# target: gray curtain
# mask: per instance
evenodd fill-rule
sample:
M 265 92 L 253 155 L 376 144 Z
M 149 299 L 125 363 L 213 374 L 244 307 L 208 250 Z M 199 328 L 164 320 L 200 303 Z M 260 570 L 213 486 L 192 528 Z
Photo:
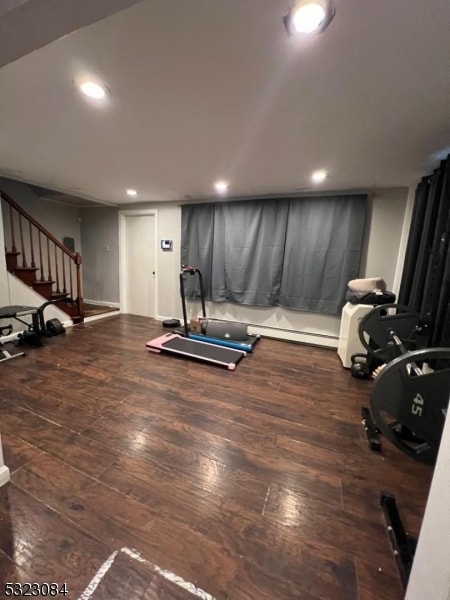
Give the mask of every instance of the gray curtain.
M 181 260 L 182 264 L 189 265 L 199 269 L 202 274 L 206 297 L 211 300 L 211 278 L 213 257 L 214 239 L 214 204 L 187 205 L 182 207 L 181 246 Z M 184 276 L 186 298 L 195 299 L 200 296 L 197 276 Z
M 358 276 L 365 221 L 367 196 L 345 196 L 241 201 L 182 206 L 182 263 L 199 268 L 203 275 L 206 298 L 213 301 L 224 301 L 257 306 L 281 305 L 293 309 L 337 315 L 343 305 L 348 280 Z M 199 294 L 196 278 L 186 277 L 186 294 L 188 298 L 198 298 Z
M 263 202 L 247 201 L 231 202 L 224 204 L 216 204 L 211 291 L 211 300 L 216 301 L 228 301 L 242 304 L 260 306 L 272 306 L 278 304 L 281 284 L 288 206 L 285 202 L 268 200 Z
M 367 195 L 303 198 L 290 201 L 280 300 L 280 306 L 308 311 L 335 315 L 339 313 L 343 305 L 348 281 L 358 277 L 365 224 Z

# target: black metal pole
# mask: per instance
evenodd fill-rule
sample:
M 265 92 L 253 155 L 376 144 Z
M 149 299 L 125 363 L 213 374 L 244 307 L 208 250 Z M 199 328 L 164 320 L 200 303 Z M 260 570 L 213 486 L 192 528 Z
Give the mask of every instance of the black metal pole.
M 403 586 L 406 588 L 408 583 L 409 577 L 413 562 L 417 541 L 415 538 L 406 533 L 398 511 L 396 501 L 394 496 L 383 491 L 380 496 L 380 501 L 384 514 L 393 551 L 397 564 Z
M 180 293 L 182 304 L 183 317 L 184 325 L 185 336 L 189 338 L 189 329 L 187 321 L 187 317 L 186 300 L 185 296 L 184 277 L 185 273 L 183 265 L 179 275 L 180 285 Z
M 203 282 L 203 278 L 201 273 L 199 269 L 195 269 L 194 272 L 197 272 L 199 279 L 201 297 L 202 311 L 203 318 L 206 318 L 205 300 Z

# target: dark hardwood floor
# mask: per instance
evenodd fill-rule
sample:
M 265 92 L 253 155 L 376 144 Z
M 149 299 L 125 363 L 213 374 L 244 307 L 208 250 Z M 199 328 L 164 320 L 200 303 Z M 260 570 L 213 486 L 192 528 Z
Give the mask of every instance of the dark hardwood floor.
M 72 328 L 66 335 L 46 340 L 45 346 L 0 366 L 0 426 L 6 463 L 11 469 L 11 482 L 0 489 L 0 583 L 11 582 L 66 582 L 70 600 L 192 600 L 196 598 L 240 600 L 400 600 L 403 595 L 378 500 L 380 490 L 394 492 L 406 526 L 413 535 L 419 531 L 433 470 L 412 460 L 385 441 L 383 457 L 369 452 L 360 421 L 360 406 L 367 403 L 372 382 L 355 380 L 342 367 L 335 351 L 263 339 L 253 355 L 246 356 L 234 372 L 145 351 L 145 342 L 161 332 L 160 324 L 145 318 L 120 315 Z

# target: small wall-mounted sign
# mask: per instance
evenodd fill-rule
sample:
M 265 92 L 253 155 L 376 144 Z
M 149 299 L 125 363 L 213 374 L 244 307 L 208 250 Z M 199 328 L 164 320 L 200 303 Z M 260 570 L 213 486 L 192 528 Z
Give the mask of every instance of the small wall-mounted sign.
M 164 251 L 172 251 L 173 249 L 173 241 L 171 240 L 161 240 L 161 249 Z

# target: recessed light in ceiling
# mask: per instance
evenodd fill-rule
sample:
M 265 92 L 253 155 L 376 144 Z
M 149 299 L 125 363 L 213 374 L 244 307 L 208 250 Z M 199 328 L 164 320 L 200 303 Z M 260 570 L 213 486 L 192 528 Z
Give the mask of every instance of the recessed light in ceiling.
M 97 100 L 101 100 L 106 98 L 110 94 L 108 89 L 104 86 L 99 84 L 92 81 L 85 81 L 79 85 L 80 91 L 86 96 L 93 99 Z
M 126 192 L 128 196 L 133 196 L 131 197 L 137 196 L 137 190 L 133 189 L 127 189 Z
M 333 0 L 299 0 L 293 4 L 286 15 L 283 20 L 287 32 L 291 35 L 317 33 L 324 31 L 335 15 L 335 6 Z
M 226 181 L 220 180 L 214 184 L 214 186 L 216 190 L 219 194 L 224 194 L 227 192 L 229 185 Z
M 324 181 L 327 178 L 328 174 L 325 170 L 317 170 L 312 174 L 311 178 L 314 183 L 320 183 Z

